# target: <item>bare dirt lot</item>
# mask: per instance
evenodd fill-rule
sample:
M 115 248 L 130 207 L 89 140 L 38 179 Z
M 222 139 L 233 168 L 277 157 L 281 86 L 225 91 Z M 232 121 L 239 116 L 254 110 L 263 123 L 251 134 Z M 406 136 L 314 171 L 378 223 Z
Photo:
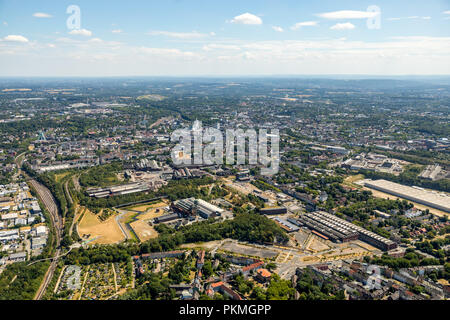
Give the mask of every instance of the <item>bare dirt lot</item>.
M 255 191 L 263 192 L 253 185 L 249 183 L 243 182 L 233 182 L 227 181 L 226 186 L 227 186 L 237 191 L 246 195 L 247 195 Z
M 162 208 L 167 206 L 167 203 L 163 202 L 159 202 L 161 203 L 146 205 L 142 205 L 137 207 L 129 208 L 134 211 L 146 212 L 135 217 L 137 220 L 132 222 L 129 224 L 141 242 L 154 238 L 157 238 L 158 234 L 154 227 L 149 224 L 153 219 L 160 216 L 164 214 L 164 210 Z
M 89 235 L 89 240 L 91 239 L 98 238 L 91 242 L 89 244 L 112 244 L 117 243 L 125 239 L 125 238 L 116 221 L 114 216 L 112 216 L 103 222 L 98 219 L 97 216 L 87 209 L 84 209 L 84 213 L 82 218 L 78 226 L 78 232 L 81 238 L 85 240 L 87 235 Z
M 329 247 L 325 242 L 326 241 L 322 241 L 317 238 L 314 238 L 310 243 L 308 247 L 308 249 L 310 249 L 316 252 L 318 252 L 328 250 L 330 249 L 330 245 Z
M 279 252 L 275 251 L 261 248 L 240 244 L 233 243 L 231 242 L 227 242 L 229 243 L 224 243 L 220 248 L 221 250 L 228 251 L 244 255 L 252 256 L 269 259 L 277 256 Z

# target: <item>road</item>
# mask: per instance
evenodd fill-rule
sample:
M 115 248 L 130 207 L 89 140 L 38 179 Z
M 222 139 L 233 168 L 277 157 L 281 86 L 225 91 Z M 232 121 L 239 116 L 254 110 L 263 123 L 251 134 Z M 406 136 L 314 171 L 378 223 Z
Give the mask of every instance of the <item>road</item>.
M 81 192 L 81 187 L 79 183 L 79 174 L 77 175 L 73 175 L 72 178 L 74 184 L 75 190 L 79 192 L 80 190 Z
M 77 247 L 73 245 L 72 245 L 67 252 L 64 253 L 57 256 L 56 255 L 52 257 L 38 260 L 33 261 L 33 262 L 28 264 L 27 266 L 29 266 L 39 262 L 50 260 L 57 259 L 61 258 L 69 254 L 72 250 L 73 249 Z
M 114 209 L 120 214 L 115 217 L 115 220 L 125 237 L 125 239 L 132 239 L 132 237 L 128 235 L 128 233 L 126 229 L 124 229 L 124 227 L 120 221 L 125 214 L 127 214 L 127 211 L 122 210 L 115 208 Z

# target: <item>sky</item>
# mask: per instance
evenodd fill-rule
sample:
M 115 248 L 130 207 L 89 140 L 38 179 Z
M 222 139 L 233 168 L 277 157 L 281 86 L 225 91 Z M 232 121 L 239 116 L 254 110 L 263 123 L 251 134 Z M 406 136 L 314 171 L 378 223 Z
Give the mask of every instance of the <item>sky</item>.
M 323 0 L 319 1 L 289 0 L 131 0 L 127 1 L 81 0 L 0 0 L 0 76 L 67 76 L 90 77 L 117 76 L 257 76 L 280 75 L 450 75 L 450 0 L 370 0 Z

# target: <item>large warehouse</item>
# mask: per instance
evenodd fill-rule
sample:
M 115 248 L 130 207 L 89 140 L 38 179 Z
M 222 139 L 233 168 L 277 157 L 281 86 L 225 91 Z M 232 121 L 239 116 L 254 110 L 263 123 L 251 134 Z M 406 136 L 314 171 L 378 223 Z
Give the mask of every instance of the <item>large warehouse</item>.
M 326 212 L 320 211 L 315 212 L 302 214 L 298 221 L 313 230 L 325 236 L 331 240 L 336 241 L 338 240 L 343 242 L 353 240 L 359 239 L 385 251 L 397 248 L 396 243 L 379 235 L 351 223 Z
M 423 188 L 405 186 L 403 185 L 385 180 L 381 180 L 371 181 L 365 181 L 364 185 L 367 187 L 399 197 L 440 210 L 450 213 L 450 197 L 442 193 L 433 192 L 422 189 Z
M 207 219 L 211 217 L 221 216 L 224 210 L 205 201 L 201 199 L 189 198 L 185 199 L 176 201 L 172 204 L 172 208 L 176 211 L 188 216 L 190 215 L 193 216 L 197 215 L 197 214 L 203 218 Z

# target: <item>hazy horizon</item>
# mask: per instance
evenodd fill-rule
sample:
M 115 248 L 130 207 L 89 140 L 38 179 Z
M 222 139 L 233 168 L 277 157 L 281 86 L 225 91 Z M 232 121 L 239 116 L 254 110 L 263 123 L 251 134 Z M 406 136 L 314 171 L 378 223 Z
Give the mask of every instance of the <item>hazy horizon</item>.
M 0 76 L 13 77 L 130 77 L 143 76 L 174 77 L 299 76 L 340 75 L 375 76 L 450 75 L 450 2 L 441 0 L 431 0 L 426 2 L 401 0 L 394 3 L 386 0 L 374 2 L 336 1 L 326 0 L 315 3 L 286 0 L 273 2 L 268 0 L 242 2 L 231 0 L 224 3 L 201 0 L 195 1 L 134 1 L 132 5 L 123 2 L 93 1 L 79 0 L 74 7 L 70 1 L 16 1 L 0 0 Z

